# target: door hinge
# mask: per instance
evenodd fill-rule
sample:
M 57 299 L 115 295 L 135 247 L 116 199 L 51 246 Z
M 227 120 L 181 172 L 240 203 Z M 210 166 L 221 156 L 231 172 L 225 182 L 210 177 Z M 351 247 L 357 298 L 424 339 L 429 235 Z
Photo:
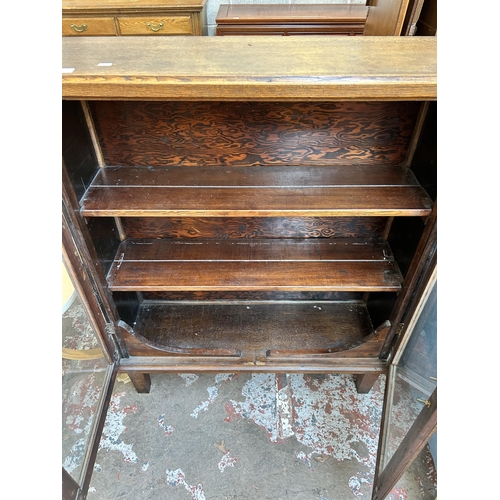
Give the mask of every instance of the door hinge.
M 415 36 L 416 32 L 417 32 L 417 28 L 416 23 L 412 23 L 409 30 L 408 36 Z
M 404 328 L 404 323 L 398 323 L 395 334 L 397 336 L 399 336 L 402 332 Z
M 121 350 L 119 341 L 116 334 L 116 330 L 114 324 L 110 322 L 106 322 L 105 327 L 106 332 L 109 338 L 113 344 L 115 348 L 113 355 L 114 362 L 118 362 L 123 356 L 122 350 Z

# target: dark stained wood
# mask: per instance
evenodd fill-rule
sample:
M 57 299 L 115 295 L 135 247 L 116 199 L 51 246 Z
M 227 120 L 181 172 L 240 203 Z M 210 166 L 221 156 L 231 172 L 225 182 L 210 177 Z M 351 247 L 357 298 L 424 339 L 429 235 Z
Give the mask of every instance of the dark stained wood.
M 382 237 L 386 223 L 386 217 L 292 217 L 280 218 L 274 217 L 256 218 L 242 217 L 238 218 L 220 217 L 199 218 L 187 217 L 180 218 L 166 217 L 129 217 L 121 219 L 125 232 L 129 238 L 184 238 L 191 239 L 208 238 L 227 239 L 280 238 L 344 238 L 348 237 L 371 238 Z
M 293 359 L 283 358 L 268 358 L 265 362 L 258 360 L 243 360 L 239 357 L 201 356 L 164 356 L 155 355 L 150 352 L 148 356 L 134 356 L 122 360 L 121 365 L 123 370 L 130 371 L 169 373 L 187 372 L 191 373 L 210 372 L 220 373 L 224 372 L 283 373 L 340 373 L 351 374 L 374 373 L 383 374 L 387 373 L 387 366 L 386 362 L 377 358 L 309 358 L 297 358 Z
M 130 378 L 134 386 L 138 393 L 150 393 L 151 381 L 149 373 L 143 373 L 137 372 L 131 371 L 133 372 L 126 372 Z
M 416 36 L 435 36 L 437 32 L 437 0 L 425 0 L 417 23 L 417 27 Z
M 412 101 L 433 100 L 437 98 L 436 37 L 254 37 L 167 37 L 62 37 L 62 94 L 64 99 L 107 100 L 270 101 L 374 101 Z M 113 64 L 105 66 L 99 64 L 104 62 Z
M 379 357 L 380 351 L 386 336 L 387 330 L 377 329 L 363 338 L 363 343 L 345 350 L 339 350 L 331 352 L 325 352 L 321 353 L 313 352 L 305 352 L 286 350 L 269 351 L 269 358 L 275 357 L 287 362 L 293 359 L 301 359 L 304 363 L 308 360 L 342 358 L 371 359 L 369 358 Z M 348 305 L 347 301 L 343 301 L 344 305 Z
M 240 262 L 196 262 L 164 263 L 138 262 L 122 262 L 119 273 L 115 274 L 114 268 L 110 272 L 110 289 L 120 291 L 139 291 L 200 290 L 204 291 L 217 290 L 278 290 L 291 291 L 295 290 L 336 291 L 379 291 L 398 292 L 401 286 L 401 278 L 393 265 L 380 262 L 293 262 L 257 262 L 249 264 Z
M 355 376 L 355 381 L 357 392 L 361 394 L 365 394 L 369 392 L 378 378 L 378 374 L 360 374 Z M 381 346 L 390 328 L 390 321 L 386 321 L 376 329 L 373 335 L 375 337 L 380 341 L 379 347 Z
M 131 299 L 135 307 L 119 313 L 118 330 L 131 356 L 120 359 L 120 370 L 142 374 L 153 372 L 241 371 L 376 374 L 387 373 L 387 358 L 381 359 L 382 347 L 388 347 L 387 330 L 372 330 L 373 318 L 378 324 L 388 318 L 387 301 L 370 301 L 366 296 L 384 296 L 400 303 L 402 275 L 384 238 L 389 232 L 391 218 L 425 220 L 433 211 L 433 202 L 408 168 L 419 143 L 422 101 L 436 100 L 436 39 L 404 37 L 241 37 L 172 38 L 120 37 L 63 40 L 63 100 L 87 99 L 104 168 L 81 200 L 79 219 L 120 217 L 122 242 L 106 282 L 116 306 Z M 359 390 L 366 390 L 373 377 L 358 378 Z M 421 245 L 413 262 L 420 259 L 429 247 Z M 409 227 L 399 238 L 409 238 L 413 229 Z M 428 161 L 424 158 L 418 170 L 424 172 Z M 393 309 L 389 319 L 397 318 L 399 311 Z
M 174 240 L 127 240 L 121 244 L 115 258 L 115 266 L 119 266 L 121 262 L 134 261 L 168 262 L 173 261 L 197 261 L 224 262 L 228 261 L 251 262 L 290 261 L 288 262 L 307 261 L 392 261 L 391 250 L 384 240 L 366 240 L 347 238 L 345 239 L 301 239 L 293 240 L 289 239 L 245 240 L 198 240 L 194 241 Z
M 405 160 L 420 107 L 420 102 L 320 102 L 316 103 L 220 102 L 89 102 L 106 165 L 111 166 L 161 166 L 222 166 L 279 165 L 285 166 L 360 165 L 401 165 Z
M 435 204 L 432 214 L 428 219 L 425 228 L 414 255 L 409 269 L 405 277 L 401 293 L 399 293 L 398 297 L 390 316 L 391 328 L 388 334 L 383 348 L 380 356 L 385 358 L 390 354 L 391 343 L 394 339 L 398 326 L 405 318 L 408 313 L 408 309 L 415 294 L 419 289 L 423 277 L 431 272 L 437 259 L 437 204 Z
M 355 347 L 345 350 L 332 350 L 333 352 L 324 352 L 312 351 L 299 353 L 288 350 L 274 350 L 264 351 L 260 349 L 254 350 L 259 354 L 264 353 L 264 358 L 261 354 L 259 365 L 271 364 L 274 370 L 281 362 L 283 366 L 292 367 L 295 372 L 300 365 L 304 367 L 310 363 L 322 367 L 321 372 L 328 365 L 323 362 L 330 360 L 335 363 L 337 368 L 341 365 L 345 371 L 351 362 L 356 366 L 364 366 L 368 372 L 372 372 L 373 364 L 369 364 L 366 360 L 378 361 L 380 349 L 384 339 L 380 334 L 375 332 L 363 338 L 362 343 Z M 172 352 L 172 348 L 168 349 L 164 346 L 154 345 L 138 333 L 134 333 L 133 329 L 123 322 L 120 322 L 120 329 L 129 352 L 133 359 L 139 356 L 147 356 L 177 359 L 185 359 L 188 355 L 192 360 L 192 356 L 178 352 Z M 209 364 L 222 360 L 224 365 L 230 358 L 241 365 L 248 363 L 241 355 L 217 357 L 211 354 L 204 357 L 199 357 L 195 362 Z M 250 350 L 246 348 L 247 357 Z M 385 365 L 376 363 L 380 367 Z M 362 368 L 359 372 L 365 372 Z
M 83 218 L 78 211 L 78 202 L 63 160 L 62 169 L 62 230 L 63 258 L 68 272 L 81 300 L 89 313 L 89 319 L 94 329 L 96 335 L 100 341 L 106 358 L 109 363 L 113 363 L 113 354 L 117 347 L 108 334 L 107 327 L 117 320 L 119 316 L 109 290 L 103 270 L 99 265 L 99 259 L 91 239 L 90 234 Z M 119 345 L 119 339 L 115 339 Z
M 79 485 L 63 467 L 62 470 L 62 500 L 76 500 L 78 494 L 80 490 Z
M 354 301 L 362 300 L 363 292 L 334 292 L 330 291 L 326 292 L 295 291 L 291 292 L 287 291 L 245 291 L 239 290 L 237 291 L 180 291 L 158 292 L 142 292 L 143 300 L 165 300 L 169 301 L 176 300 L 251 300 L 255 301 L 259 300 L 270 301 L 285 300 L 289 301 L 298 300 L 304 300 Z
M 68 177 L 75 193 L 75 196 L 80 199 L 96 174 L 99 168 L 97 157 L 92 146 L 91 138 L 87 127 L 85 121 L 83 110 L 80 102 L 62 102 L 62 119 L 65 125 L 62 129 L 62 152 Z
M 344 240 L 297 240 L 292 243 L 286 240 L 257 240 L 233 242 L 228 240 L 187 242 L 163 240 L 129 240 L 121 244 L 108 277 L 109 288 L 114 291 L 181 291 L 185 290 L 214 291 L 246 290 L 281 291 L 399 291 L 402 278 L 385 242 L 348 239 Z
M 210 187 L 194 189 L 188 188 L 149 187 L 139 186 L 122 188 L 89 188 L 82 202 L 82 215 L 87 216 L 157 216 L 177 217 L 184 216 L 194 217 L 215 216 L 243 217 L 316 216 L 426 216 L 430 214 L 433 204 L 421 187 L 334 187 L 290 188 L 286 187 L 266 188 L 227 188 Z
M 233 216 L 373 216 L 396 215 L 420 216 L 431 214 L 432 202 L 407 169 L 395 167 L 361 167 L 350 169 L 319 167 L 288 168 L 278 167 L 241 167 L 235 168 L 203 167 L 198 177 L 195 169 L 176 167 L 154 168 L 108 167 L 101 170 L 81 201 L 83 216 L 162 216 L 174 217 Z M 383 176 L 384 171 L 388 174 L 385 184 Z
M 93 187 L 134 187 L 138 186 L 149 187 L 187 187 L 191 188 L 212 187 L 255 187 L 259 188 L 272 187 L 335 187 L 355 185 L 367 186 L 418 186 L 419 184 L 412 172 L 407 168 L 387 166 L 346 165 L 340 166 L 288 166 L 224 167 L 204 166 L 188 168 L 175 165 L 167 167 L 109 167 L 101 169 L 93 183 Z
M 290 188 L 286 187 L 264 188 L 236 188 L 227 189 L 216 187 L 199 188 L 194 190 L 190 188 L 179 188 L 134 186 L 122 188 L 89 188 L 82 202 L 82 212 L 83 216 L 106 217 L 115 216 L 132 217 L 136 216 L 171 217 L 193 217 L 216 216 L 241 217 L 348 216 L 426 216 L 431 213 L 432 202 L 423 189 L 419 187 L 329 187 L 325 188 L 317 187 Z
M 277 357 L 293 354 L 305 355 L 338 352 L 354 348 L 363 343 L 368 333 L 373 331 L 370 319 L 363 302 L 296 301 L 292 302 L 217 301 L 193 302 L 145 302 L 141 306 L 134 328 L 134 335 L 148 345 L 172 354 L 225 356 L 242 356 L 242 353 L 259 352 Z
M 220 35 L 313 35 L 317 34 L 326 35 L 362 35 L 368 10 L 365 5 L 325 4 L 222 4 L 215 19 L 217 25 L 216 34 Z
M 355 381 L 357 392 L 361 394 L 365 394 L 369 393 L 374 384 L 378 378 L 378 374 L 359 374 L 355 376 Z
M 126 325 L 121 324 L 131 355 L 151 355 L 150 349 L 163 351 L 152 355 L 226 356 L 239 358 L 244 361 L 253 356 L 263 361 L 283 358 L 289 361 L 294 358 L 315 359 L 319 355 L 347 357 L 352 349 L 351 357 L 361 357 L 361 346 L 375 337 L 369 316 L 362 301 L 340 302 L 272 302 L 253 301 L 197 302 L 151 302 L 145 301 L 141 307 L 133 330 Z M 377 357 L 378 352 L 372 350 L 371 357 Z M 372 341 L 372 347 L 381 345 Z

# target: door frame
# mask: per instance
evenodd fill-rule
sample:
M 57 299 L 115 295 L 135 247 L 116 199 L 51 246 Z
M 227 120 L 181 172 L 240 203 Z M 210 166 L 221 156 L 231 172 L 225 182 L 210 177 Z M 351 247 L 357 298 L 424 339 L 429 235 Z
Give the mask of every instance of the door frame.
M 103 354 L 108 366 L 96 410 L 82 464 L 82 469 L 78 482 L 62 467 L 62 500 L 86 500 L 91 478 L 107 413 L 119 367 L 120 355 L 119 344 L 115 341 L 114 336 L 116 317 L 111 309 L 106 306 L 108 302 L 105 296 L 101 293 L 100 278 L 91 258 L 89 249 L 85 241 L 86 228 L 80 217 L 74 194 L 68 188 L 68 184 L 63 183 L 62 210 L 62 258 L 75 289 L 79 296 L 98 340 Z M 62 169 L 64 178 L 65 168 Z
M 395 386 L 397 366 L 406 346 L 407 346 L 419 318 L 423 311 L 432 290 L 437 281 L 437 251 L 435 250 L 431 256 L 430 263 L 423 275 L 422 281 L 417 294 L 410 304 L 406 323 L 391 352 L 391 362 L 387 376 L 384 397 L 384 402 L 380 430 L 375 474 L 371 500 L 384 500 L 410 465 L 422 450 L 437 429 L 437 386 L 411 427 L 406 434 L 388 463 L 383 463 L 388 443 L 389 433 L 389 417 L 391 413 Z

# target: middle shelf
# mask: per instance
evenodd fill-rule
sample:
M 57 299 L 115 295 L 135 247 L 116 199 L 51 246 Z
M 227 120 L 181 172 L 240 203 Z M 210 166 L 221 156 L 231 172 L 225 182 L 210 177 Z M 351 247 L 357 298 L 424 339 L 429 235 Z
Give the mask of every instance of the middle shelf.
M 108 283 L 112 291 L 252 291 L 372 291 L 395 292 L 400 290 L 403 278 L 386 241 L 378 239 L 339 238 L 331 239 L 285 239 L 224 240 L 206 240 L 128 239 L 121 243 L 108 274 Z
M 326 216 L 427 216 L 431 214 L 432 202 L 409 168 L 381 165 L 343 165 L 337 166 L 310 166 L 192 167 L 179 166 L 163 167 L 103 167 L 98 173 L 81 201 L 81 211 L 84 216 L 105 217 L 109 216 L 128 217 L 148 216 L 167 217 L 186 217 L 243 216 L 247 217 Z

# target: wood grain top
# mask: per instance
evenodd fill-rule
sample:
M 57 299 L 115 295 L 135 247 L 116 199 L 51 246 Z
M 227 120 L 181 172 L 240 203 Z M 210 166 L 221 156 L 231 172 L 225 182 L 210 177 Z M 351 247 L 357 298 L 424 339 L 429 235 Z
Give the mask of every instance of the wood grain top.
M 182 9 L 187 7 L 192 10 L 198 7 L 200 11 L 205 5 L 208 0 L 62 0 L 62 11 L 63 15 L 87 12 L 108 12 L 109 10 L 126 12 L 135 11 L 146 11 L 150 9 L 158 10 L 159 9 Z
M 216 19 L 216 23 L 221 24 L 240 24 L 250 22 L 263 23 L 278 22 L 297 23 L 338 21 L 351 22 L 364 22 L 367 16 L 368 7 L 364 5 L 354 4 L 232 4 L 230 5 L 224 4 L 220 6 Z
M 437 62 L 435 37 L 304 37 L 241 36 L 237 37 L 115 37 L 63 38 L 62 43 L 62 95 L 64 99 L 130 100 L 220 100 L 224 101 L 247 100 L 261 101 L 326 100 L 434 100 L 437 96 Z

